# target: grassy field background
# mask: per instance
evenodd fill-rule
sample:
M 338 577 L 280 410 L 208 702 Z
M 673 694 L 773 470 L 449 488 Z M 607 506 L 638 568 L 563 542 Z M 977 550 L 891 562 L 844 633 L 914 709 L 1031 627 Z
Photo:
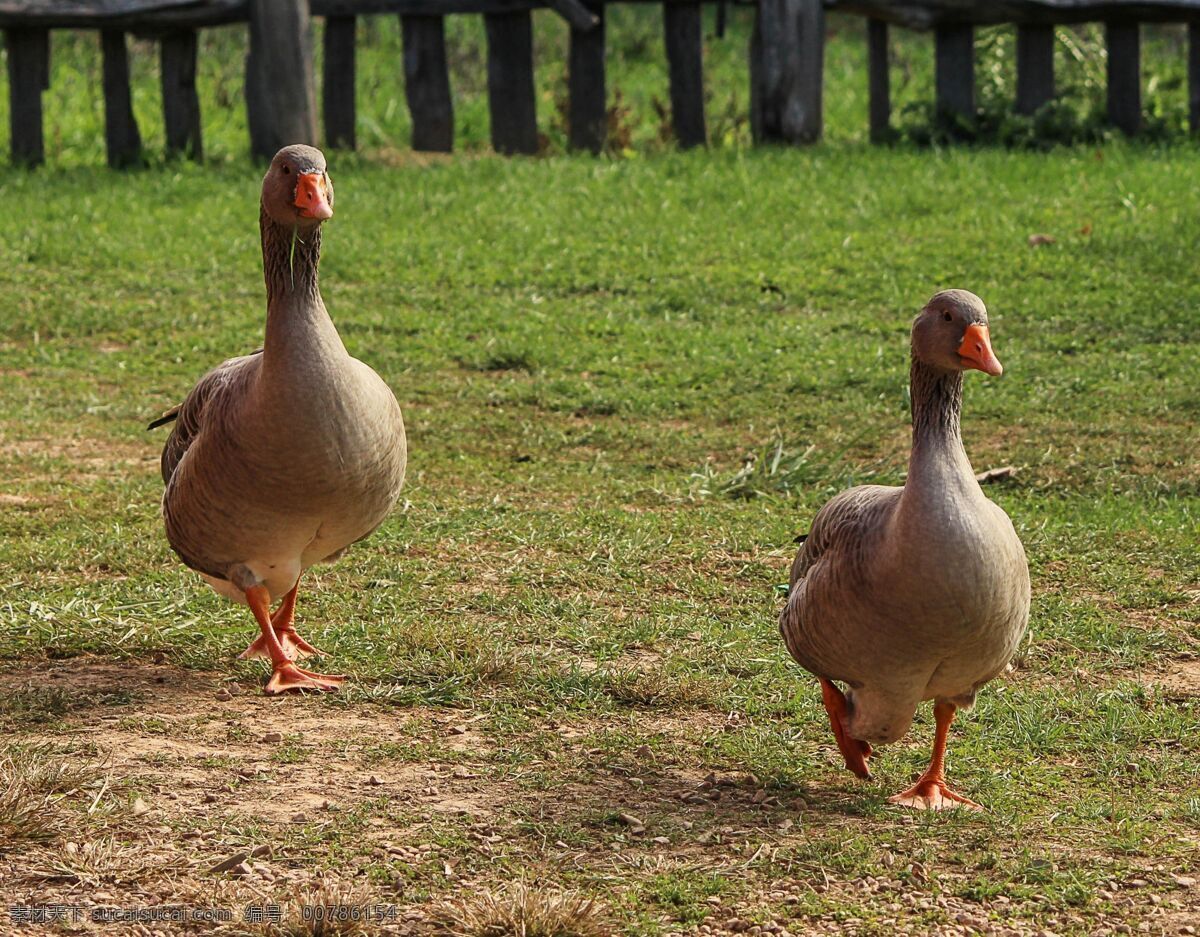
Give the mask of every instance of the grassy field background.
M 387 378 L 406 411 L 412 457 L 403 506 L 371 540 L 305 580 L 299 624 L 354 681 L 336 698 L 260 698 L 261 667 L 233 660 L 254 634 L 248 614 L 207 592 L 167 549 L 158 516 L 157 435 L 142 427 L 220 359 L 258 346 L 264 317 L 256 219 L 260 170 L 242 159 L 236 114 L 224 131 L 205 110 L 211 161 L 118 175 L 103 169 L 98 134 L 63 134 L 47 171 L 6 173 L 0 191 L 10 219 L 0 246 L 0 685 L 0 894 L 4 902 L 241 907 L 250 900 L 396 905 L 399 917 L 367 932 L 422 932 L 443 923 L 474 933 L 525 884 L 527 902 L 577 934 L 764 933 L 1187 933 L 1200 915 L 1200 662 L 1200 474 L 1197 469 L 1197 160 L 1193 145 L 1081 147 L 1044 153 L 864 147 L 844 138 L 807 151 L 744 149 L 739 135 L 707 152 L 678 153 L 634 135 L 636 158 L 503 160 L 472 151 L 447 161 L 406 157 L 397 122 L 361 157 L 330 154 L 339 215 L 326 228 L 322 292 L 348 347 Z M 823 501 L 849 483 L 901 481 L 907 452 L 907 332 L 913 314 L 936 288 L 969 287 L 987 300 L 1004 378 L 968 377 L 963 433 L 976 469 L 1016 465 L 1012 480 L 987 490 L 1013 517 L 1031 559 L 1033 627 L 1010 676 L 987 688 L 951 736 L 950 777 L 988 812 L 917 817 L 885 803 L 925 765 L 932 731 L 928 712 L 862 784 L 841 768 L 813 680 L 789 662 L 774 623 L 796 537 Z M 853 74 L 861 49 L 851 35 L 831 53 L 831 83 Z M 849 91 L 830 105 L 831 122 L 862 107 Z M 211 873 L 216 862 L 246 853 L 245 869 Z
M 1034 121 L 1015 118 L 1010 111 L 1015 91 L 1015 29 L 991 26 L 977 31 L 977 91 L 980 135 L 1034 146 L 1033 129 L 1049 140 L 1091 140 L 1111 135 L 1104 123 L 1106 51 L 1101 24 L 1085 24 L 1057 31 L 1055 74 L 1060 100 Z M 661 11 L 638 4 L 613 4 L 606 14 L 611 151 L 628 159 L 673 148 Z M 47 159 L 56 166 L 95 165 L 103 161 L 104 110 L 98 35 L 94 32 L 52 32 L 51 81 L 44 98 Z M 407 150 L 411 125 L 403 90 L 400 22 L 398 16 L 359 17 L 356 127 L 360 148 L 378 159 L 400 156 Z M 247 33 L 242 25 L 201 31 L 198 70 L 205 151 L 209 161 L 240 161 L 249 146 L 242 87 Z M 715 6 L 704 13 L 705 94 L 709 137 L 715 147 L 743 147 L 749 143 L 747 49 L 754 15 L 750 7 L 730 6 L 725 37 L 717 37 Z M 825 130 L 829 140 L 863 142 L 868 132 L 864 19 L 836 14 L 827 21 Z M 1182 138 L 1187 131 L 1186 28 L 1178 24 L 1143 25 L 1144 108 L 1147 134 L 1155 138 Z M 480 151 L 489 146 L 486 82 L 486 44 L 481 16 L 447 17 L 447 47 L 459 150 Z M 892 29 L 890 51 L 894 127 L 900 137 L 925 143 L 932 131 L 933 59 L 930 34 Z M 561 153 L 566 149 L 567 26 L 558 14 L 539 10 L 533 14 L 538 118 L 546 152 Z M 149 160 L 160 163 L 164 142 L 156 42 L 129 39 L 133 104 Z M 8 97 L 0 94 L 0 149 L 8 150 Z M 323 20 L 313 20 L 318 83 L 321 72 Z

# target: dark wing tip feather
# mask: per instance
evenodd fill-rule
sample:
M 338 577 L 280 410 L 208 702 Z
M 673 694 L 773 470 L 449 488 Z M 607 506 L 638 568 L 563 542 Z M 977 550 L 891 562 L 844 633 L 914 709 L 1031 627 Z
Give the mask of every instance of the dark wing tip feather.
M 803 543 L 806 541 L 809 535 L 808 533 L 801 533 L 795 537 L 793 542 L 798 544 Z
M 175 421 L 178 417 L 182 405 L 176 405 L 162 414 L 160 417 L 154 420 L 147 425 L 147 430 L 151 430 L 171 422 Z

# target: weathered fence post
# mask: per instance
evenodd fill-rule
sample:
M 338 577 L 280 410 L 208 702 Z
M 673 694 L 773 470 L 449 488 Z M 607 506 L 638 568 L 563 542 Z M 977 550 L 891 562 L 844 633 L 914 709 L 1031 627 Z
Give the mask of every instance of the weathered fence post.
M 664 39 L 668 61 L 673 128 L 678 145 L 683 148 L 705 145 L 707 141 L 704 105 L 702 7 L 698 0 L 666 0 L 663 4 L 664 26 Z
M 1113 21 L 1106 23 L 1107 65 L 1107 110 L 1109 122 L 1127 135 L 1135 135 L 1141 127 L 1140 24 L 1136 22 Z
M 1189 123 L 1190 132 L 1195 136 L 1200 136 L 1200 22 L 1190 22 L 1188 29 L 1189 38 L 1188 51 Z
M 166 145 L 167 154 L 182 154 L 198 161 L 202 156 L 202 140 L 199 103 L 196 86 L 197 34 L 195 30 L 181 30 L 163 35 L 160 45 L 160 65 Z
M 868 32 L 868 78 L 869 136 L 871 141 L 877 143 L 886 142 L 890 136 L 890 80 L 889 73 L 888 24 L 882 20 L 871 18 L 867 20 Z
M 132 106 L 127 48 L 124 32 L 118 29 L 104 29 L 100 32 L 102 52 L 102 81 L 105 104 L 105 136 L 108 165 L 113 168 L 125 168 L 141 163 L 141 140 Z
M 1016 50 L 1017 56 L 1017 80 L 1015 109 L 1019 114 L 1032 115 L 1054 97 L 1054 63 L 1053 59 L 1055 35 L 1053 26 L 1042 24 L 1018 25 Z
M 44 162 L 42 92 L 49 87 L 49 31 L 41 28 L 14 28 L 5 29 L 10 104 L 11 158 L 16 165 L 35 166 Z
M 406 97 L 412 121 L 411 148 L 420 151 L 451 152 L 453 147 L 454 117 L 444 39 L 444 17 L 435 15 L 401 15 L 403 41 L 403 63 Z
M 317 128 L 309 6 L 307 0 L 250 0 L 250 42 L 246 73 L 246 98 L 252 155 L 269 160 L 279 148 L 290 144 L 301 143 L 313 145 L 317 144 Z
M 529 11 L 484 14 L 488 53 L 487 75 L 492 146 L 500 154 L 536 154 L 538 147 L 535 92 L 533 74 L 532 23 Z
M 935 28 L 935 91 L 936 107 L 939 117 L 972 121 L 975 114 L 974 30 L 970 24 L 951 23 L 939 25 Z
M 823 125 L 822 106 L 824 34 L 824 10 L 821 0 L 758 0 L 756 18 L 750 46 L 751 116 L 752 135 L 756 142 L 779 141 L 796 144 L 811 143 L 820 139 Z
M 588 8 L 598 19 L 590 29 L 585 30 L 572 26 L 570 36 L 568 74 L 569 92 L 568 119 L 570 148 L 598 153 L 603 149 L 607 134 L 607 110 L 605 66 L 606 42 L 603 4 L 588 4 Z
M 326 16 L 324 34 L 323 96 L 323 109 L 325 140 L 330 147 L 352 149 L 356 146 L 355 124 L 356 120 L 356 16 Z

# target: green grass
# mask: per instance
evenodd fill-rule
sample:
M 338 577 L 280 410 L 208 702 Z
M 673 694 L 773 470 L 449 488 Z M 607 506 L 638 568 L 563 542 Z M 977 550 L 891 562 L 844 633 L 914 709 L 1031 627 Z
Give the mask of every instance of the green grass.
M 1200 297 L 1193 256 L 1200 229 L 1192 204 L 1200 174 L 1191 145 L 1112 145 L 1038 153 L 865 147 L 845 141 L 802 151 L 744 149 L 736 139 L 709 152 L 644 154 L 645 158 L 510 160 L 471 155 L 428 166 L 331 155 L 339 215 L 326 229 L 322 292 L 348 347 L 387 378 L 406 411 L 412 459 L 402 508 L 347 558 L 304 579 L 300 628 L 354 679 L 343 694 L 297 710 L 322 715 L 412 713 L 404 729 L 385 738 L 318 739 L 311 727 L 264 748 L 242 791 L 273 789 L 333 756 L 386 779 L 418 765 L 502 793 L 494 803 L 423 819 L 419 807 L 366 792 L 340 814 L 315 814 L 282 837 L 295 857 L 349 874 L 363 851 L 372 883 L 403 877 L 410 897 L 533 876 L 604 898 L 627 933 L 663 933 L 704 920 L 780 920 L 802 933 L 806 916 L 872 934 L 953 924 L 956 910 L 1073 933 L 1150 914 L 1149 890 L 1180 902 L 1169 875 L 1197 872 L 1197 697 L 1158 686 L 1200 642 L 1196 375 Z M 157 434 L 142 428 L 217 360 L 258 346 L 263 316 L 256 219 L 259 170 L 238 158 L 234 131 L 220 160 L 117 175 L 97 168 L 94 142 L 39 173 L 9 172 L 0 184 L 10 221 L 0 252 L 6 279 L 0 295 L 0 659 L 6 672 L 83 655 L 218 671 L 255 686 L 262 668 L 234 660 L 253 634 L 248 614 L 206 591 L 167 549 L 158 516 Z M 774 624 L 794 542 L 823 500 L 850 483 L 900 481 L 907 451 L 907 332 L 912 316 L 934 290 L 967 287 L 987 300 L 1004 378 L 968 377 L 963 432 L 976 469 L 1015 464 L 1016 476 L 987 490 L 1015 519 L 1035 579 L 1032 629 L 1012 677 L 988 687 L 951 737 L 951 775 L 988 813 L 912 818 L 885 804 L 923 765 L 931 732 L 928 715 L 878 760 L 879 783 L 861 784 L 835 766 L 815 684 L 788 660 Z M 20 738 L 44 738 L 105 707 L 145 739 L 203 739 L 210 720 L 157 715 L 153 687 L 22 690 L 0 706 L 0 720 Z M 376 818 L 397 829 L 420 823 L 433 857 L 389 864 L 359 842 Z M 234 765 L 211 744 L 197 767 L 234 778 Z M 263 735 L 210 717 L 229 744 Z M 775 472 L 745 477 L 748 456 L 764 465 L 779 453 Z M 624 811 L 645 821 L 643 836 L 610 819 Z M 709 772 L 753 779 L 696 787 Z M 1051 233 L 1056 243 L 1031 248 L 1030 233 Z M 454 747 L 458 722 L 478 741 Z

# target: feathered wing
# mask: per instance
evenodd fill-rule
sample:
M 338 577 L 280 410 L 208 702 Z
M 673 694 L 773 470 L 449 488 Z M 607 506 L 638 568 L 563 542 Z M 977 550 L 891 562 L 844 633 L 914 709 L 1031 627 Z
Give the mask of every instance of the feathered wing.
M 870 485 L 849 489 L 835 496 L 820 509 L 792 565 L 788 600 L 780 615 L 780 631 L 792 657 L 811 673 L 833 679 L 848 679 L 850 675 L 838 673 L 837 650 L 842 644 L 840 631 L 845 609 L 834 605 L 833 596 L 855 592 L 856 579 L 864 579 L 871 554 L 884 528 L 886 517 L 898 503 L 903 488 Z
M 182 403 L 165 412 L 160 418 L 149 424 L 149 429 L 174 421 L 172 431 L 164 446 L 160 463 L 163 482 L 168 484 L 184 455 L 203 428 L 206 413 L 213 402 L 228 392 L 231 387 L 240 386 L 251 369 L 256 369 L 261 361 L 261 349 L 250 354 L 226 360 L 203 376 L 190 391 Z

